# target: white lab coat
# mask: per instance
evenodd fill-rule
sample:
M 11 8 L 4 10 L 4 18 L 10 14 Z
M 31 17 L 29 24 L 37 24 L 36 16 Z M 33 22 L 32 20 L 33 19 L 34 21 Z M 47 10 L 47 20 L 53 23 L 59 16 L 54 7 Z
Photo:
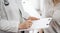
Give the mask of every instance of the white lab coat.
M 8 6 L 6 6 L 4 5 L 4 0 L 0 0 L 0 33 L 7 33 L 7 32 L 18 32 L 18 26 L 19 26 L 21 20 L 20 12 L 19 9 L 21 9 L 23 11 L 23 9 L 21 9 L 22 8 L 22 6 L 19 6 L 19 3 L 17 2 L 17 0 L 8 0 L 9 4 Z M 24 13 L 24 12 L 23 12 Z
M 50 24 L 50 27 L 49 27 L 45 29 L 44 30 L 45 33 L 60 33 L 60 3 L 58 4 L 54 7 L 54 5 L 52 1 L 53 0 L 46 0 L 45 3 L 45 10 L 46 14 L 45 12 L 45 17 L 52 17 L 53 19 Z

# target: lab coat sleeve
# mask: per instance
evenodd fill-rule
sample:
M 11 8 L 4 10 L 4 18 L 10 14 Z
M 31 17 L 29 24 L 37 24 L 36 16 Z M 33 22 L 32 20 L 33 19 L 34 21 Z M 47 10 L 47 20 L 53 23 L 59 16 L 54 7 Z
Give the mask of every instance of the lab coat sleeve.
M 4 19 L 0 20 L 0 29 L 7 32 L 18 32 L 18 28 L 19 22 L 15 20 L 7 21 L 9 20 L 2 20 Z

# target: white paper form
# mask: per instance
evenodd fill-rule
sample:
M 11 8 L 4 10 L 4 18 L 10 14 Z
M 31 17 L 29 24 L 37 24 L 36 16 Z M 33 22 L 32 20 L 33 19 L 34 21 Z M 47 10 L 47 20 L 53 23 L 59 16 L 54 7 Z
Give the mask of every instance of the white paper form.
M 32 21 L 33 25 L 32 23 L 31 29 L 34 29 L 45 28 L 49 27 L 49 24 L 52 19 L 53 18 L 42 18 L 42 19 L 34 21 Z

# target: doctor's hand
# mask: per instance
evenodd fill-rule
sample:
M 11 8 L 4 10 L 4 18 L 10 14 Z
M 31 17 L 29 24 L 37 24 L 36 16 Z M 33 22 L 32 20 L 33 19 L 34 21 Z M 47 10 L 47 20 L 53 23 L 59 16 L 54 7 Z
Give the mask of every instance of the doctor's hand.
M 34 17 L 30 16 L 29 18 L 28 16 L 28 20 L 33 20 L 31 21 L 35 20 L 39 20 L 39 18 Z
M 19 29 L 27 29 L 31 27 L 32 25 L 32 21 L 35 20 L 39 20 L 39 18 L 33 17 L 29 17 L 27 20 L 19 25 Z
M 39 29 L 39 33 L 44 33 L 44 31 L 41 27 L 41 29 Z
M 19 29 L 27 29 L 31 27 L 32 25 L 32 21 L 30 20 L 28 20 L 24 22 L 19 25 Z

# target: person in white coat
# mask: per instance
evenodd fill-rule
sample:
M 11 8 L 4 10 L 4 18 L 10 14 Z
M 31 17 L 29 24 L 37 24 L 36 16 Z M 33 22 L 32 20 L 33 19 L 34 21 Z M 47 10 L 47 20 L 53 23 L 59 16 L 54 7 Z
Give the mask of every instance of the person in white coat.
M 37 20 L 37 18 L 33 17 L 29 17 L 28 20 L 27 19 L 24 23 L 22 19 L 21 11 L 23 12 L 25 11 L 20 10 L 22 11 L 19 10 L 23 7 L 21 6 L 19 6 L 17 2 L 17 0 L 0 0 L 0 33 L 7 33 L 12 32 L 10 33 L 15 32 L 15 33 L 18 32 L 19 28 L 21 31 L 21 29 L 25 29 L 29 28 L 32 24 L 31 20 L 32 21 L 33 20 Z M 20 8 L 19 9 L 19 7 L 20 7 Z M 21 22 L 22 22 L 22 23 L 21 24 Z
M 44 31 L 44 33 L 60 33 L 60 0 L 45 0 L 45 4 L 44 2 L 45 6 L 44 4 L 45 8 L 45 17 L 47 18 L 51 17 L 53 20 L 51 22 L 49 27 L 45 29 L 43 29 Z

